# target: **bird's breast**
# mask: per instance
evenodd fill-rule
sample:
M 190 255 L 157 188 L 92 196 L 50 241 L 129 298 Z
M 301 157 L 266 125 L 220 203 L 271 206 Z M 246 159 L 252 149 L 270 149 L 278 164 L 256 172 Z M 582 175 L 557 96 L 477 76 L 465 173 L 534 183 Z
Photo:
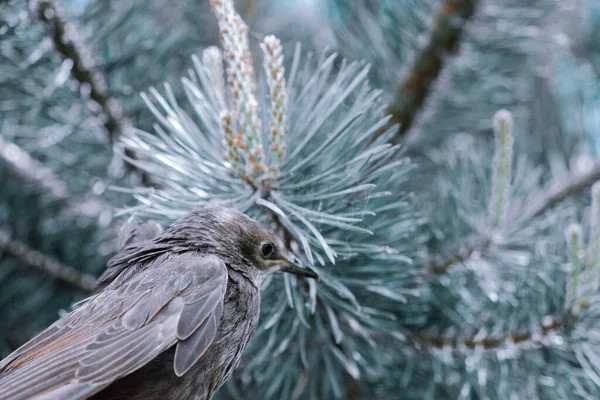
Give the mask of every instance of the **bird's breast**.
M 225 297 L 223 313 L 216 337 L 205 354 L 198 362 L 194 368 L 181 378 L 189 379 L 190 394 L 195 393 L 197 397 L 191 396 L 190 399 L 200 400 L 207 399 L 228 379 L 239 363 L 244 350 L 254 334 L 258 323 L 260 307 L 260 292 L 250 283 L 240 282 L 230 279 Z M 197 396 L 206 393 L 205 397 Z

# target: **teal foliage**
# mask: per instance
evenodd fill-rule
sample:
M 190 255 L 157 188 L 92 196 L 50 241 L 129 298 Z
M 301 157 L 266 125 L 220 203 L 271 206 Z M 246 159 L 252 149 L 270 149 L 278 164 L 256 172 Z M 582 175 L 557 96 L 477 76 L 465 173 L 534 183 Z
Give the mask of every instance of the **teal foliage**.
M 445 66 L 400 147 L 387 144 L 396 127 L 389 127 L 374 142 L 371 135 L 386 125 L 385 111 L 415 54 L 422 48 L 441 0 L 377 0 L 312 2 L 240 0 L 235 5 L 249 25 L 262 127 L 268 127 L 269 101 L 259 44 L 265 34 L 274 33 L 283 41 L 289 100 L 287 155 L 277 176 L 253 186 L 242 180 L 225 160 L 214 90 L 192 57 L 220 40 L 208 1 L 126 0 L 63 1 L 64 13 L 89 64 L 105 79 L 108 92 L 133 128 L 112 149 L 101 114 L 69 72 L 69 67 L 25 0 L 12 0 L 0 5 L 0 136 L 52 171 L 55 179 L 36 180 L 36 174 L 0 157 L 0 233 L 9 232 L 11 239 L 83 273 L 98 275 L 113 252 L 121 215 L 133 213 L 167 224 L 193 207 L 216 203 L 235 207 L 287 234 L 295 252 L 313 263 L 323 279 L 320 283 L 274 276 L 263 289 L 261 324 L 235 375 L 219 393 L 219 398 L 396 398 L 433 399 L 600 398 L 599 299 L 595 293 L 576 316 L 564 297 L 571 278 L 564 231 L 573 222 L 581 223 L 587 244 L 590 219 L 589 183 L 577 180 L 594 170 L 600 142 L 600 7 L 596 1 L 513 0 L 479 0 L 472 20 L 466 21 L 457 56 L 444 58 Z M 84 293 L 25 264 L 22 259 L 0 249 L 0 352 L 3 356 L 44 327 Z M 493 189 L 493 115 L 504 107 L 515 118 L 510 204 L 501 230 L 490 230 L 489 202 Z M 568 187 L 569 193 L 554 200 L 552 189 Z M 123 154 L 136 172 L 124 167 Z M 149 93 L 147 105 L 138 93 Z M 139 181 L 142 170 L 150 181 Z

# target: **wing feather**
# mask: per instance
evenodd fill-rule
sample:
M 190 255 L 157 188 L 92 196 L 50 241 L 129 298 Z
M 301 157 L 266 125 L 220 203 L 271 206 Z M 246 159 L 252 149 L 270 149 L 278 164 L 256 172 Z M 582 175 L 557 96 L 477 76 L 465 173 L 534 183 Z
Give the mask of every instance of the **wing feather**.
M 95 362 L 90 364 L 81 366 L 78 368 L 75 376 L 81 381 L 89 381 L 102 383 L 107 380 L 110 382 L 114 379 L 114 375 L 119 376 L 123 373 L 133 369 L 133 366 L 138 364 L 134 361 L 145 361 L 147 352 L 152 352 L 156 344 L 156 340 L 147 336 L 138 341 L 123 341 L 118 348 L 114 348 L 107 354 L 100 354 L 101 357 Z M 129 339 L 138 339 L 133 334 Z M 125 347 L 128 343 L 129 347 Z
M 197 301 L 191 304 L 186 304 L 181 312 L 181 317 L 177 326 L 177 335 L 178 339 L 183 340 L 188 338 L 199 329 L 199 328 L 213 312 L 218 305 L 222 302 L 223 293 L 216 291 L 209 294 L 201 301 Z
M 176 349 L 174 361 L 174 371 L 177 376 L 181 376 L 187 372 L 202 356 L 214 338 L 216 334 L 219 322 L 223 309 L 223 304 L 219 303 L 212 314 L 204 320 L 201 326 L 186 339 L 178 342 Z
M 101 292 L 82 302 L 77 309 L 62 318 L 0 363 L 0 398 L 23 399 L 34 397 L 38 399 L 54 399 L 59 398 L 84 399 L 98 392 L 116 380 L 140 368 L 177 343 L 174 371 L 178 375 L 185 373 L 205 352 L 216 335 L 223 308 L 223 301 L 227 285 L 227 270 L 223 261 L 215 256 L 204 256 L 190 252 L 160 257 L 124 282 L 117 280 L 104 288 Z
M 117 239 L 117 248 L 122 249 L 133 243 L 152 239 L 164 232 L 162 227 L 157 221 L 138 222 L 135 216 L 131 216 L 122 226 Z

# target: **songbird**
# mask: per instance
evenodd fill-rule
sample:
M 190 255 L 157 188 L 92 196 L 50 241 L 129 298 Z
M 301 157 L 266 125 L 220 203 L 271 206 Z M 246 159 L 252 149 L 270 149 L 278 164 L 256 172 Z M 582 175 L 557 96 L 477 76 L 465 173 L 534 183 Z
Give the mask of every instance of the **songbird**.
M 317 275 L 310 269 L 303 268 L 275 235 L 258 222 L 233 209 L 215 207 L 196 210 L 177 221 L 165 231 L 155 230 L 157 236 L 148 238 L 148 230 L 140 235 L 143 240 L 124 240 L 125 247 L 108 262 L 107 269 L 98 281 L 98 290 L 48 328 L 0 362 L 0 399 L 146 399 L 210 399 L 217 389 L 226 381 L 238 364 L 243 351 L 255 332 L 259 320 L 260 287 L 266 276 L 276 272 L 287 272 L 316 279 Z

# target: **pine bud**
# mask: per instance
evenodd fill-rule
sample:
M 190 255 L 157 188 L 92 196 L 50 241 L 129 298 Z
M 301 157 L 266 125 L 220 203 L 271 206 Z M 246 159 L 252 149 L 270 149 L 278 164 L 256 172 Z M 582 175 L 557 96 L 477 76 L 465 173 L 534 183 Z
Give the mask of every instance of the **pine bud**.
M 500 110 L 495 114 L 493 123 L 494 127 L 495 143 L 495 153 L 493 163 L 492 190 L 489 209 L 490 207 L 491 226 L 493 230 L 501 230 L 505 224 L 506 214 L 510 201 L 510 193 L 512 158 L 513 136 L 513 122 L 511 113 L 506 110 Z

